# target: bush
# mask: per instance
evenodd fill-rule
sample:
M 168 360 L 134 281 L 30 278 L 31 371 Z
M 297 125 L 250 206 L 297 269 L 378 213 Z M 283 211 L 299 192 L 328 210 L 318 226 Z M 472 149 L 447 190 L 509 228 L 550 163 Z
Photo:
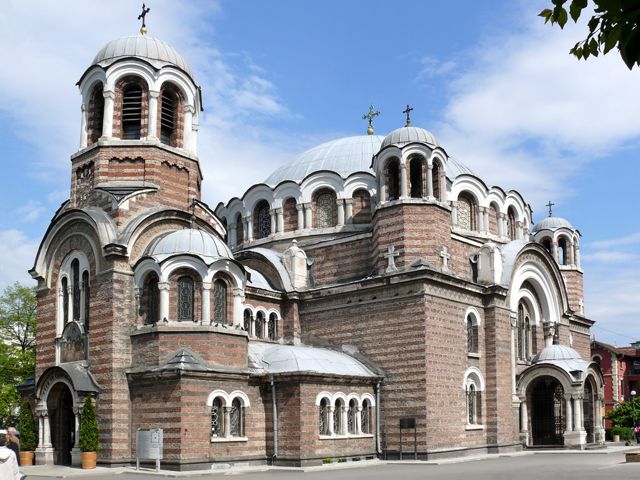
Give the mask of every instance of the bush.
M 633 428 L 627 427 L 615 427 L 611 428 L 608 428 L 605 430 L 606 434 L 606 438 L 612 442 L 614 435 L 619 435 L 621 441 L 632 441 L 636 439 L 633 432 Z
M 333 459 L 328 457 L 323 459 L 323 464 L 328 464 L 333 463 Z
M 35 425 L 31 407 L 28 401 L 26 399 L 21 403 L 20 412 L 18 420 L 18 429 L 20 433 L 20 448 L 24 451 L 34 451 L 37 446 L 37 439 Z
M 629 400 L 621 403 L 615 408 L 607 413 L 605 416 L 606 419 L 611 421 L 614 427 L 633 427 L 636 420 L 640 420 L 640 398 L 634 398 L 633 401 Z
M 83 407 L 81 420 L 79 446 L 83 452 L 98 452 L 99 448 L 99 430 L 93 399 L 90 395 L 85 400 Z

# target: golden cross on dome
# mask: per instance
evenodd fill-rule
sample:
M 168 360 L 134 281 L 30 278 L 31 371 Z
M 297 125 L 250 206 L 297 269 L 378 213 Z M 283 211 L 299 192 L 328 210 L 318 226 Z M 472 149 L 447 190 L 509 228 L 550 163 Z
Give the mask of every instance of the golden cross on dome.
M 546 207 L 547 205 L 549 212 L 548 216 L 551 217 L 552 215 L 552 207 L 556 204 L 549 201 L 549 203 L 545 205 Z
M 410 112 L 414 110 L 411 106 L 407 104 L 406 108 L 402 113 L 406 114 L 406 124 L 405 126 L 407 127 L 411 125 L 410 114 Z
M 151 7 L 147 8 L 144 2 L 142 8 L 142 13 L 138 16 L 138 20 L 142 20 L 142 25 L 140 29 L 140 33 L 145 36 L 147 32 L 146 24 L 145 22 L 147 13 L 149 13 Z
M 369 112 L 361 117 L 365 120 L 368 120 L 368 126 L 367 131 L 368 135 L 373 135 L 374 131 L 373 124 L 372 125 L 373 120 L 376 116 L 380 115 L 380 111 L 375 111 L 372 103 L 370 106 Z

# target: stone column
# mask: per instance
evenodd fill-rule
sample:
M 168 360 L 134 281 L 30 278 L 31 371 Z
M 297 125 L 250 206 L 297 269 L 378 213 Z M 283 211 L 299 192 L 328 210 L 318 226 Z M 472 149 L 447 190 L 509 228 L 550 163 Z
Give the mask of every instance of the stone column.
M 430 161 L 427 166 L 426 176 L 427 198 L 429 199 L 433 199 L 434 197 L 433 180 L 433 171 L 432 169 L 433 165 Z
M 250 213 L 250 215 L 246 216 L 246 227 L 245 231 L 247 232 L 247 241 L 251 242 L 254 238 L 253 225 L 253 217 Z
M 557 240 L 553 239 L 552 240 L 552 255 L 555 261 L 559 264 L 558 249 L 558 245 Z
M 524 226 L 523 222 L 519 221 L 517 221 L 516 226 L 517 224 L 516 231 L 516 239 L 522 239 L 524 235 L 523 233 L 524 231 Z
M 573 413 L 571 395 L 564 395 L 565 401 L 565 407 L 566 411 L 565 413 L 566 421 L 566 425 L 565 432 L 570 432 L 574 430 L 573 425 L 574 425 L 573 418 Z
M 387 198 L 386 185 L 386 184 L 384 180 L 384 174 L 383 172 L 383 177 L 380 179 L 379 184 L 379 197 L 380 203 L 381 203 L 385 202 Z
M 110 139 L 113 135 L 113 120 L 114 110 L 115 92 L 110 90 L 103 90 L 104 103 L 103 126 L 102 138 Z
M 358 436 L 362 434 L 362 425 L 361 421 L 362 419 L 361 415 L 363 406 L 358 405 L 357 408 L 356 412 L 355 425 L 355 432 Z
M 160 301 L 160 306 L 159 311 L 160 317 L 160 321 L 169 320 L 169 296 L 170 286 L 169 282 L 159 282 L 158 285 Z
M 482 233 L 486 233 L 489 231 L 488 224 L 488 209 L 485 207 L 480 206 L 479 209 L 479 231 Z
M 406 170 L 407 170 L 406 163 L 401 161 L 400 164 L 400 199 L 406 199 L 408 195 L 407 173 Z
M 39 425 L 38 432 L 38 447 L 39 449 L 44 448 L 44 414 L 40 414 L 37 416 Z
M 201 293 L 202 297 L 201 320 L 201 325 L 208 325 L 212 322 L 211 313 L 210 294 L 212 283 L 210 282 L 202 282 L 202 288 Z
M 190 137 L 191 152 L 195 155 L 197 155 L 197 138 L 199 126 L 196 118 L 196 121 L 192 120 L 193 123 L 191 132 Z
M 230 419 L 230 413 L 231 407 L 228 406 L 224 406 L 224 437 L 226 438 L 230 438 L 231 436 Z
M 307 229 L 311 229 L 312 227 L 312 207 L 311 203 L 305 203 L 304 205 L 303 203 L 304 209 L 304 228 Z
M 244 292 L 241 288 L 233 288 L 233 326 L 242 326 L 244 318 L 243 317 L 243 306 L 245 297 Z
M 328 430 L 330 435 L 334 436 L 337 434 L 334 430 L 334 416 L 335 406 L 331 404 L 328 408 Z
M 576 268 L 580 268 L 580 249 L 579 245 L 576 244 L 575 247 L 574 259 Z
M 341 413 L 340 411 L 341 419 L 341 434 L 345 434 L 348 433 L 348 408 L 346 404 L 341 407 Z
M 525 446 L 528 446 L 529 441 L 528 422 L 528 409 L 527 404 L 525 398 L 521 398 L 520 401 L 520 435 L 519 435 L 521 443 Z
M 580 431 L 584 430 L 583 426 L 581 406 L 582 400 L 579 396 L 573 396 L 573 431 Z
M 346 198 L 348 199 L 344 199 L 346 211 L 345 214 L 345 223 L 348 224 L 352 224 L 353 222 L 353 199 L 351 198 Z
M 184 110 L 184 118 L 183 141 L 183 148 L 186 150 L 195 154 L 195 146 L 193 143 L 193 116 L 195 112 L 194 106 L 190 105 L 185 105 Z
M 574 251 L 575 253 L 574 243 L 573 241 L 570 241 L 568 247 L 568 264 L 575 267 L 575 258 Z
M 43 417 L 44 421 L 44 447 L 47 448 L 51 448 L 52 446 L 51 441 L 50 424 L 50 420 L 47 414 Z
M 451 218 L 453 228 L 458 226 L 457 205 L 457 202 L 452 200 L 451 205 Z
M 236 228 L 236 224 L 229 224 L 227 227 L 228 240 L 228 244 L 232 247 L 237 245 L 236 232 L 237 232 Z
M 88 141 L 87 118 L 87 107 L 84 103 L 81 106 L 81 122 L 80 126 L 81 130 L 80 135 L 80 141 L 79 148 L 82 149 L 87 147 Z
M 343 199 L 339 198 L 336 200 L 337 210 L 337 226 L 343 226 L 345 223 L 345 212 L 344 203 Z
M 74 407 L 73 410 L 75 419 L 74 438 L 74 444 L 71 451 L 72 461 L 72 466 L 78 467 L 82 465 L 81 456 L 81 450 L 79 447 L 80 423 L 81 418 L 80 411 L 78 407 Z
M 304 205 L 302 204 L 296 204 L 297 215 L 298 219 L 298 223 L 296 231 L 305 229 L 304 228 L 305 217 L 304 212 Z
M 148 123 L 148 133 L 147 138 L 150 140 L 158 140 L 157 129 L 158 131 L 158 100 L 161 92 L 157 91 L 149 90 L 149 100 Z
M 276 214 L 276 221 L 277 225 L 276 232 L 279 233 L 283 233 L 284 231 L 284 223 L 283 208 L 281 207 L 276 209 L 275 208 Z
M 269 214 L 270 212 L 270 224 L 271 228 L 270 231 L 270 235 L 274 235 L 277 231 L 277 219 L 275 209 L 270 209 Z

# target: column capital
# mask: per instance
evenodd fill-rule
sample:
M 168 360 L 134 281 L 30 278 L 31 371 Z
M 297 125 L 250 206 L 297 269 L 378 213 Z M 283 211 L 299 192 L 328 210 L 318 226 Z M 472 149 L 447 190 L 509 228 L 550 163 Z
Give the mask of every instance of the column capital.
M 196 110 L 194 106 L 190 104 L 186 104 L 185 106 L 184 104 L 184 112 L 194 114 Z
M 160 94 L 160 92 L 155 90 L 149 90 L 149 97 L 152 98 L 156 99 L 159 98 Z
M 166 291 L 170 290 L 170 283 L 168 282 L 158 282 L 158 289 L 161 290 L 166 290 Z
M 232 293 L 232 294 L 235 298 L 237 296 L 245 298 L 244 297 L 244 290 L 241 288 L 233 288 Z
M 103 95 L 104 99 L 116 100 L 115 99 L 115 92 L 112 90 L 103 90 Z
M 212 282 L 202 282 L 202 289 L 205 290 L 210 290 L 212 285 Z
M 296 204 L 296 208 L 299 212 L 300 211 L 304 208 L 304 204 L 300 203 L 298 203 Z

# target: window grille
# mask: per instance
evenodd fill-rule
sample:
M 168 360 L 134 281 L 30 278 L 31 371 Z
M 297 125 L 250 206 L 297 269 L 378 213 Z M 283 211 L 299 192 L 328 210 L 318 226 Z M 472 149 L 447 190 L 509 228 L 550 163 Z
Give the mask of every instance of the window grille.
M 122 106 L 122 139 L 139 139 L 141 134 L 142 106 L 142 90 L 140 86 L 136 84 L 129 84 L 123 89 Z
M 161 115 L 160 122 L 161 126 L 160 139 L 163 144 L 172 145 L 172 137 L 174 133 L 176 125 L 176 121 L 177 95 L 170 87 L 162 90 L 161 101 Z
M 478 325 L 473 320 L 470 315 L 469 317 L 468 315 L 466 324 L 467 334 L 467 351 L 470 353 L 478 353 Z
M 264 315 L 262 312 L 258 312 L 256 316 L 255 327 L 255 336 L 259 338 L 263 338 L 264 334 Z
M 361 427 L 362 433 L 368 434 L 371 433 L 370 422 L 370 404 L 368 400 L 363 401 L 363 407 L 361 413 Z
M 187 276 L 181 276 L 177 282 L 178 296 L 177 300 L 178 320 L 180 321 L 194 321 L 194 282 L 192 278 Z
M 261 201 L 256 208 L 255 213 L 257 224 L 253 224 L 257 227 L 255 233 L 257 239 L 266 238 L 271 234 L 271 218 L 269 208 L 269 204 L 265 201 Z
M 319 435 L 327 435 L 331 432 L 328 431 L 328 407 L 326 399 L 322 399 L 320 403 L 319 410 Z
M 327 228 L 335 226 L 335 221 L 337 210 L 336 200 L 333 193 L 328 192 L 318 195 L 316 202 L 317 228 Z
M 233 400 L 230 412 L 230 435 L 233 437 L 239 437 L 243 436 L 242 421 L 242 406 L 240 400 L 236 398 Z
M 244 329 L 247 333 L 251 334 L 251 313 L 249 310 L 245 310 L 244 313 Z
M 277 325 L 277 318 L 276 314 L 272 313 L 271 313 L 269 317 L 268 336 L 269 340 L 274 340 L 276 339 Z
M 73 299 L 72 308 L 72 319 L 75 321 L 80 321 L 81 292 L 80 285 L 79 260 L 75 259 L 71 262 L 72 278 L 72 295 Z
M 337 434 L 342 434 L 342 402 L 337 400 L 333 413 L 333 427 L 334 427 L 333 431 Z
M 470 424 L 476 424 L 477 422 L 476 412 L 477 404 L 477 393 L 476 388 L 474 384 L 469 384 L 467 388 L 467 400 L 468 422 Z
M 458 226 L 462 229 L 468 230 L 472 230 L 472 206 L 469 200 L 465 198 L 459 198 L 458 203 Z
M 152 277 L 147 284 L 147 323 L 156 324 L 159 320 L 159 293 L 158 280 L 156 277 Z
M 223 280 L 216 280 L 214 283 L 214 319 L 216 323 L 227 324 L 227 287 Z
M 354 400 L 350 400 L 347 415 L 347 432 L 350 434 L 356 434 L 356 414 L 357 408 Z
M 221 397 L 216 397 L 213 402 L 211 409 L 211 437 L 222 437 L 224 433 L 223 429 L 224 415 L 224 410 Z

